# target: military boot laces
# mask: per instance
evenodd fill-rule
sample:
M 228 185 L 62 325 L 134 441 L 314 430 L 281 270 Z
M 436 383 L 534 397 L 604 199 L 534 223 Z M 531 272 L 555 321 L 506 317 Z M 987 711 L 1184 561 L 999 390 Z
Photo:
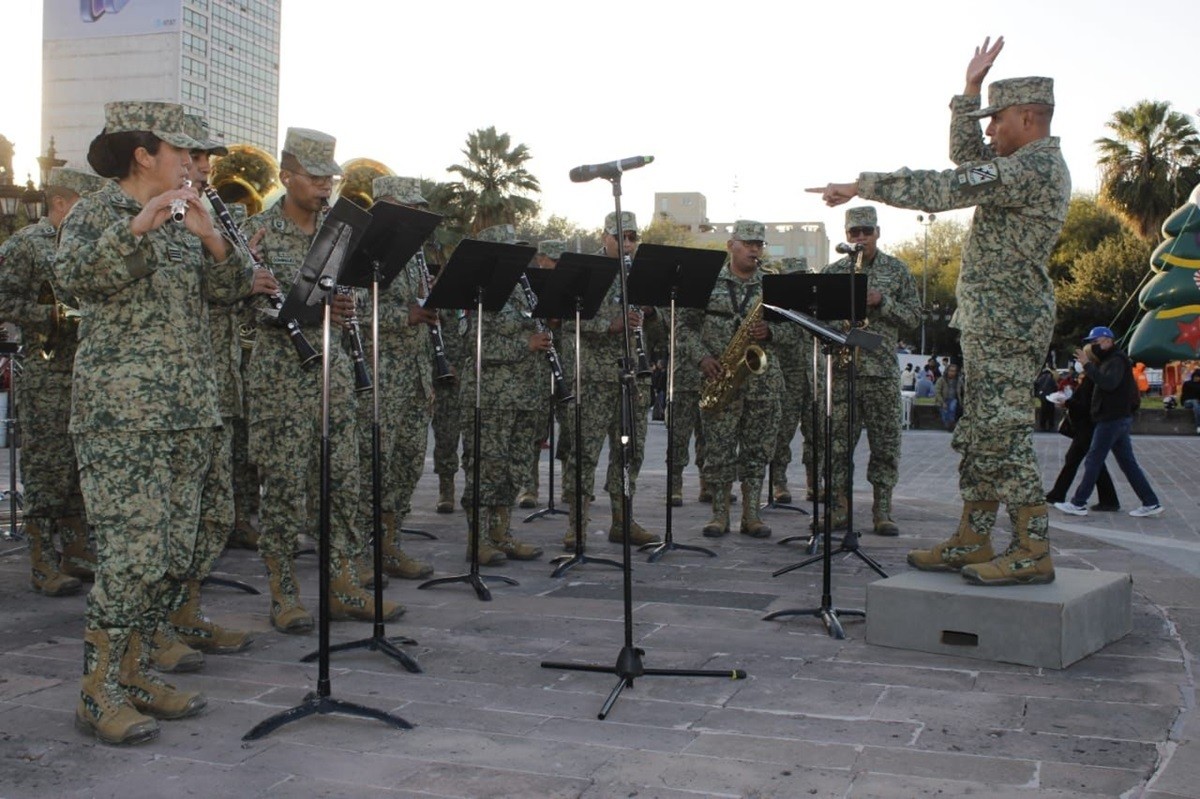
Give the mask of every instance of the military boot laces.
M 51 537 L 43 526 L 35 519 L 27 518 L 25 524 L 25 531 L 29 546 L 31 570 L 30 583 L 32 590 L 50 597 L 68 596 L 80 592 L 82 585 L 80 579 L 60 573 L 58 554 L 51 544 Z
M 510 527 L 511 516 L 509 507 L 497 506 L 492 508 L 490 515 L 489 537 L 494 547 L 503 552 L 508 559 L 522 561 L 533 560 L 541 556 L 544 551 L 540 548 L 520 541 L 512 535 Z
M 729 531 L 730 502 L 731 483 L 714 484 L 712 494 L 712 518 L 702 527 L 702 533 L 705 537 L 716 538 L 726 535 Z
M 124 745 L 146 742 L 158 736 L 160 730 L 156 720 L 140 712 L 131 702 L 119 683 L 120 665 L 128 646 L 130 635 L 129 630 L 97 630 L 87 629 L 84 638 L 84 675 L 81 681 L 80 698 L 76 708 L 75 721 L 77 729 L 107 744 Z
M 220 626 L 207 617 L 202 610 L 200 599 L 200 580 L 189 580 L 184 585 L 186 599 L 183 605 L 168 616 L 168 620 L 174 628 L 181 641 L 192 648 L 203 653 L 218 654 L 231 654 L 245 650 L 253 640 L 249 632 Z
M 206 698 L 199 692 L 180 691 L 168 683 L 147 672 L 147 655 L 143 646 L 141 633 L 134 632 L 125 653 L 120 662 L 119 685 L 135 708 L 146 715 L 161 719 L 178 719 L 196 715 L 204 709 L 207 703 Z
M 971 583 L 979 585 L 1023 585 L 1044 584 L 1054 582 L 1055 574 L 1048 543 L 1045 534 L 1048 522 L 1046 505 L 1040 504 L 1018 508 L 1013 518 L 1013 538 L 1009 546 L 1003 554 L 988 561 L 964 566 L 961 572 L 964 579 Z M 1037 528 L 1037 534 L 1031 534 L 1031 528 Z
M 740 533 L 753 538 L 766 538 L 770 536 L 772 531 L 768 525 L 762 521 L 759 508 L 759 498 L 761 494 L 761 482 L 755 481 L 743 481 L 741 487 L 743 502 Z
M 916 569 L 926 571 L 957 571 L 968 565 L 986 563 L 994 557 L 991 542 L 990 532 L 994 523 L 999 503 L 995 501 L 973 501 L 965 503 L 957 531 L 948 539 L 927 550 L 911 550 L 907 556 L 907 562 Z
M 199 671 L 204 665 L 204 655 L 184 643 L 178 636 L 172 624 L 164 618 L 158 625 L 149 642 L 149 662 L 154 669 L 167 673 L 181 673 Z
M 621 544 L 624 540 L 624 517 L 621 509 L 622 501 L 619 497 L 613 504 L 612 523 L 608 531 L 608 541 Z M 656 543 L 660 541 L 658 536 L 648 531 L 635 520 L 631 518 L 629 526 L 630 544 L 635 547 Z
M 329 597 L 330 619 L 337 621 L 355 620 L 360 621 L 375 621 L 374 594 L 365 591 L 357 581 L 350 558 L 335 555 L 336 571 L 330 582 Z M 400 604 L 384 599 L 382 607 L 382 621 L 391 621 L 404 614 L 405 608 Z
M 286 561 L 272 557 L 263 558 L 268 571 L 271 600 L 270 621 L 275 630 L 288 634 L 306 634 L 314 628 L 314 618 L 300 603 L 298 586 L 295 579 L 293 566 L 290 558 Z
M 882 536 L 893 537 L 899 535 L 899 528 L 891 518 L 892 500 L 892 490 L 875 487 L 874 492 L 874 500 L 872 509 L 873 521 L 873 528 L 875 533 Z

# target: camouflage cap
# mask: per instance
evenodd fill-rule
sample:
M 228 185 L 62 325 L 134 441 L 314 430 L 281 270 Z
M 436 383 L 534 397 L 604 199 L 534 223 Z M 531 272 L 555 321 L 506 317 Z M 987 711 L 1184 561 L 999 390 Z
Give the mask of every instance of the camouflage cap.
M 191 114 L 185 114 L 189 135 L 203 146 L 194 149 L 202 150 L 212 155 L 223 156 L 228 154 L 228 149 L 224 144 L 210 137 L 208 122 L 202 117 Z
M 538 245 L 538 254 L 556 261 L 560 259 L 567 248 L 567 243 L 563 240 L 543 240 Z
M 102 189 L 109 181 L 91 172 L 64 167 L 55 167 L 51 170 L 47 183 L 47 188 L 57 188 L 69 190 L 81 196 Z
M 766 242 L 765 225 L 758 221 L 742 219 L 735 221 L 732 232 L 730 236 L 731 240 L 747 242 Z
M 389 196 L 396 202 L 407 205 L 428 205 L 428 201 L 423 197 L 420 191 L 420 179 L 412 177 L 386 176 L 373 178 L 372 185 L 372 195 L 376 201 Z
M 1028 104 L 1042 104 L 1054 106 L 1053 85 L 1053 78 L 1031 76 L 993 81 L 988 88 L 988 105 L 978 111 L 967 113 L 968 117 L 978 119 L 989 117 L 1010 106 Z
M 786 257 L 781 260 L 781 272 L 785 274 L 808 272 L 808 263 L 806 257 Z
M 492 242 L 512 244 L 527 244 L 516 239 L 515 228 L 512 224 L 501 224 L 489 227 L 481 231 L 473 237 L 478 240 Z
M 335 138 L 327 134 L 312 129 L 288 128 L 282 153 L 293 156 L 305 171 L 314 176 L 325 176 L 342 175 L 342 170 L 334 158 Z
M 622 210 L 621 228 L 626 232 L 637 232 L 638 228 L 635 213 Z M 604 227 L 607 234 L 616 235 L 618 231 L 617 227 L 616 212 L 610 212 L 605 219 Z
M 175 103 L 148 101 L 117 101 L 105 104 L 105 120 L 104 135 L 123 132 L 147 131 L 173 146 L 188 150 L 201 148 L 201 144 L 190 136 L 183 105 Z
M 873 228 L 878 227 L 878 219 L 876 209 L 871 206 L 860 206 L 848 209 L 845 213 L 845 228 L 848 230 L 854 227 L 869 227 Z

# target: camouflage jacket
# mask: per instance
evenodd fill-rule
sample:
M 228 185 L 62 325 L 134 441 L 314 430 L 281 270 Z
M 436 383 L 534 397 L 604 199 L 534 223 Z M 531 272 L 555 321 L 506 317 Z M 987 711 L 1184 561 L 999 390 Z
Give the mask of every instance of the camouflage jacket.
M 433 350 L 428 325 L 409 326 L 409 305 L 424 295 L 424 279 L 415 259 L 411 259 L 379 297 L 379 317 L 380 369 L 394 370 L 386 380 L 400 395 L 392 399 L 411 398 L 419 392 L 426 400 L 433 396 Z M 357 311 L 360 321 L 365 350 L 369 361 L 372 342 L 373 311 L 369 292 L 361 292 Z
M 544 353 L 531 351 L 528 345 L 529 337 L 537 332 L 535 321 L 528 315 L 530 308 L 523 293 L 515 288 L 500 312 L 484 312 L 482 351 L 482 374 L 481 407 L 528 410 L 543 407 L 550 392 L 550 372 Z M 475 373 L 472 359 L 460 374 L 462 409 L 473 407 L 475 400 Z M 472 312 L 467 320 L 467 340 L 473 356 L 478 315 Z
M 176 430 L 220 426 L 212 349 L 206 302 L 212 300 L 230 302 L 250 292 L 252 274 L 235 248 L 225 260 L 216 263 L 198 239 L 181 225 L 167 223 L 139 237 L 131 233 L 130 224 L 142 206 L 113 183 L 79 201 L 63 223 L 54 265 L 55 273 L 64 289 L 80 299 L 82 316 L 75 364 L 70 432 Z
M 38 301 L 42 285 L 48 282 L 53 287 L 56 299 L 70 307 L 78 307 L 73 297 L 64 296 L 53 270 L 57 231 L 45 217 L 16 232 L 0 246 L 0 319 L 14 323 L 20 327 L 27 354 L 26 368 L 67 374 L 71 373 L 77 344 L 75 322 L 67 322 L 56 331 L 52 320 L 53 306 Z M 41 357 L 42 348 L 53 335 L 54 358 L 46 360 Z
M 980 97 L 959 95 L 951 101 L 950 156 L 959 168 L 937 172 L 902 169 L 891 173 L 862 173 L 858 180 L 859 196 L 900 207 L 935 211 L 976 206 L 956 291 L 958 306 L 951 325 L 971 334 L 1022 339 L 1048 339 L 1052 331 L 1055 312 L 1054 290 L 1045 264 L 1064 224 L 1071 192 L 1070 177 L 1056 136 L 1029 143 L 1009 156 L 998 156 L 984 143 L 979 122 L 964 115 L 980 108 Z
M 900 328 L 915 326 L 920 321 L 920 305 L 915 282 L 907 266 L 901 260 L 878 250 L 874 262 L 862 266 L 867 278 L 868 290 L 878 290 L 882 296 L 881 305 L 868 308 L 866 330 L 883 336 L 881 347 L 873 351 L 861 350 L 857 362 L 858 376 L 895 378 L 897 373 L 897 351 Z M 845 274 L 853 271 L 854 263 L 848 255 L 828 265 L 822 271 L 827 274 Z
M 618 274 L 611 283 L 594 318 L 580 322 L 580 346 L 583 351 L 581 381 L 583 385 L 601 383 L 619 384 L 620 372 L 619 365 L 624 357 L 623 334 L 610 332 L 609 327 L 613 319 L 621 314 L 623 304 L 618 301 L 620 293 L 620 279 Z M 575 324 L 573 319 L 563 320 L 560 336 L 556 334 L 556 345 L 562 341 L 564 345 L 560 351 L 565 371 L 573 381 Z M 631 349 L 634 346 L 631 330 Z M 647 341 L 647 349 L 651 348 L 651 343 Z M 651 324 L 653 320 L 647 320 L 646 324 Z

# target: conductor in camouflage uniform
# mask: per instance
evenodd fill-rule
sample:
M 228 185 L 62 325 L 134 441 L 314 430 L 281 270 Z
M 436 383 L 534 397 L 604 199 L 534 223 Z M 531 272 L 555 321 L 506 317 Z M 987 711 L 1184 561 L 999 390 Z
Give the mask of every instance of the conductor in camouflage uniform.
M 711 392 L 710 382 L 721 379 L 732 366 L 723 357 L 737 334 L 747 336 L 744 347 L 735 360 L 739 360 L 755 345 L 766 353 L 766 364 L 759 373 L 748 373 L 725 401 L 701 409 L 706 452 L 702 476 L 712 492 L 712 518 L 703 528 L 704 536 L 719 537 L 729 533 L 730 497 L 734 480 L 740 477 L 742 505 L 741 533 L 756 538 L 766 538 L 773 532 L 761 519 L 759 508 L 764 473 L 774 450 L 783 388 L 782 376 L 774 352 L 781 347 L 795 347 L 796 339 L 788 325 L 770 325 L 760 317 L 750 321 L 762 299 L 761 257 L 765 246 L 765 225 L 754 220 L 737 220 L 727 244 L 729 259 L 719 274 L 706 309 L 699 346 L 686 348 L 699 356 L 698 368 L 706 380 L 701 390 L 702 403 Z
M 901 453 L 901 405 L 896 356 L 900 329 L 916 325 L 920 317 L 920 306 L 915 283 L 906 263 L 878 249 L 879 230 L 876 210 L 868 205 L 846 210 L 845 223 L 847 242 L 862 246 L 862 272 L 867 275 L 867 329 L 883 338 L 880 347 L 874 351 L 860 350 L 855 353 L 855 404 L 853 408 L 854 426 L 848 439 L 845 433 L 850 409 L 846 403 L 846 370 L 835 366 L 832 423 L 833 436 L 832 491 L 833 498 L 832 523 L 835 528 L 846 526 L 847 496 L 853 476 L 849 472 L 850 455 L 865 426 L 871 451 L 866 475 L 873 488 L 872 518 L 874 533 L 887 536 L 898 536 L 899 530 L 891 515 L 892 493 L 897 480 Z M 849 274 L 856 271 L 858 255 L 847 255 L 825 267 L 824 274 Z
M 938 172 L 903 169 L 890 173 L 862 173 L 856 182 L 815 188 L 833 206 L 858 196 L 908 208 L 935 211 L 976 206 L 957 287 L 958 307 L 951 324 L 960 330 L 965 367 L 965 412 L 953 434 L 952 445 L 962 456 L 959 468 L 964 510 L 956 534 L 931 549 L 910 551 L 907 562 L 922 570 L 959 570 L 969 582 L 988 584 L 1045 583 L 1055 577 L 1048 544 L 1048 517 L 1037 459 L 1033 449 L 1029 380 L 1038 371 L 1048 346 L 1055 317 L 1054 291 L 1045 264 L 1064 224 L 1070 196 L 1070 177 L 1057 138 L 1049 135 L 1054 106 L 1052 78 L 1029 77 L 1000 80 L 989 85 L 989 106 L 980 109 L 981 84 L 1004 45 L 1001 37 L 990 47 L 987 39 L 968 63 L 965 91 L 951 100 L 950 153 L 958 168 Z M 996 557 L 990 538 L 999 505 L 1006 504 L 1013 528 L 1012 544 Z M 977 121 L 989 117 L 986 145 Z
M 79 465 L 82 493 L 97 537 L 98 561 L 95 584 L 88 597 L 84 643 L 84 672 L 76 714 L 76 725 L 107 743 L 136 743 L 158 735 L 157 718 L 180 718 L 198 713 L 206 704 L 202 694 L 177 690 L 149 674 L 146 643 L 155 635 L 194 556 L 202 482 L 209 465 L 215 430 L 221 425 L 205 299 L 231 300 L 249 293 L 251 277 L 242 259 L 216 230 L 194 187 L 184 187 L 190 150 L 202 145 L 190 137 L 182 105 L 128 100 L 105 105 L 105 128 L 91 143 L 87 160 L 100 176 L 114 179 L 100 190 L 82 198 L 64 222 L 53 268 L 63 290 L 80 300 L 82 315 L 74 375 L 70 428 Z
M 434 573 L 432 567 L 406 555 L 401 546 L 399 530 L 411 508 L 411 499 L 424 468 L 434 390 L 433 355 L 429 326 L 438 322 L 437 311 L 424 309 L 419 300 L 427 294 L 423 269 L 413 257 L 379 297 L 379 372 L 375 375 L 380 396 L 380 439 L 382 484 L 383 570 L 390 576 L 405 579 L 422 579 Z M 359 527 L 364 532 L 373 530 L 372 432 L 373 403 L 369 394 L 364 394 L 359 404 L 358 419 L 361 480 Z M 389 202 L 410 207 L 428 206 L 417 178 L 386 176 L 373 179 L 372 192 L 375 203 Z M 369 307 L 362 315 L 365 321 L 364 343 L 368 362 L 375 362 L 370 351 L 376 337 L 369 332 L 372 321 Z
M 92 581 L 96 558 L 89 547 L 75 456 L 68 430 L 72 376 L 78 323 L 77 302 L 65 294 L 52 271 L 57 235 L 65 217 L 80 197 L 100 189 L 108 182 L 92 173 L 58 166 L 51 171 L 46 188 L 47 216 L 13 234 L 0 247 L 0 317 L 20 326 L 28 355 L 15 386 L 22 424 L 22 469 L 25 493 L 24 530 L 29 547 L 32 589 L 47 596 L 62 596 L 79 592 L 82 580 Z M 56 528 L 62 541 L 61 562 L 52 540 Z
M 620 281 L 618 276 L 609 287 L 595 318 L 580 322 L 580 352 L 570 356 L 581 370 L 582 397 L 576 398 L 580 403 L 582 441 L 570 442 L 576 450 L 565 462 L 563 480 L 570 502 L 568 530 L 563 540 L 564 549 L 573 550 L 577 534 L 586 533 L 599 455 L 607 435 L 609 454 L 605 487 L 610 497 L 612 518 L 608 533 L 610 542 L 623 542 L 624 514 L 621 473 L 621 397 L 619 364 L 625 359 L 624 339 L 626 327 L 633 328 L 643 323 L 643 311 L 619 301 Z M 634 432 L 628 465 L 629 495 L 633 497 L 644 454 L 650 396 L 649 377 L 634 380 L 633 414 Z M 624 210 L 621 219 L 624 241 L 617 241 L 618 227 L 615 211 L 605 217 L 603 254 L 611 258 L 632 257 L 637 246 L 638 232 L 635 214 Z M 659 541 L 658 537 L 645 529 L 630 517 L 630 545 L 638 546 Z M 564 324 L 563 340 L 574 341 L 575 322 L 571 320 Z M 578 464 L 581 476 L 582 496 L 575 496 L 575 470 Z M 576 530 L 576 505 L 581 502 L 582 530 Z
M 462 503 L 467 515 L 470 536 L 480 535 L 478 551 L 480 565 L 498 565 L 508 560 L 531 560 L 541 556 L 543 549 L 519 541 L 510 532 L 511 512 L 521 483 L 527 475 L 530 448 L 544 429 L 545 418 L 539 409 L 550 374 L 543 354 L 551 345 L 550 334 L 538 332 L 524 293 L 515 287 L 504 306 L 497 312 L 484 312 L 481 367 L 479 453 L 475 449 L 475 408 L 476 388 L 475 369 L 462 374 L 462 428 L 466 482 Z M 515 244 L 515 231 L 511 223 L 489 227 L 478 234 L 478 240 Z M 473 478 L 475 458 L 479 458 L 480 477 L 478 498 L 480 531 L 474 528 L 475 487 Z M 469 315 L 468 340 L 476 341 L 478 313 Z M 471 542 L 468 538 L 467 559 L 471 558 Z
M 309 515 L 316 517 L 318 498 L 305 489 L 317 485 L 321 440 L 322 370 L 302 370 L 286 328 L 263 318 L 259 325 L 246 382 L 250 428 L 250 459 L 258 465 L 262 485 L 260 550 L 268 571 L 271 596 L 270 620 L 277 631 L 303 634 L 314 628 L 313 616 L 301 605 L 293 561 L 299 533 L 307 527 Z M 286 192 L 278 203 L 246 221 L 243 231 L 265 265 L 272 270 L 285 296 L 297 278 L 323 219 L 334 176 L 342 173 L 334 158 L 335 138 L 319 131 L 289 127 L 280 162 L 280 178 Z M 327 354 L 331 387 L 329 428 L 330 456 L 331 582 L 329 599 L 332 619 L 374 620 L 373 597 L 359 586 L 355 564 L 360 474 L 352 364 L 347 350 L 335 344 Z M 354 315 L 354 297 L 335 293 L 331 307 L 332 324 L 342 329 Z M 306 324 L 301 326 L 308 341 L 322 340 L 322 324 Z M 398 604 L 384 601 L 384 617 L 391 620 L 404 611 Z

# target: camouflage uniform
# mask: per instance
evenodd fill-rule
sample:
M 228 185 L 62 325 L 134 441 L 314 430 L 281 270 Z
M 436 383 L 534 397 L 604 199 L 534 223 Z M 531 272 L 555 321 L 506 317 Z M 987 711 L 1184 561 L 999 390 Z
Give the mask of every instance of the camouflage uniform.
M 787 469 L 792 459 L 792 443 L 799 428 L 803 431 L 803 462 L 806 468 L 806 474 L 810 474 L 812 443 L 811 417 L 812 403 L 812 345 L 810 335 L 797 330 L 797 347 L 774 348 L 783 381 L 783 389 L 780 399 L 780 415 L 774 451 L 769 466 L 774 482 L 770 489 L 776 501 L 787 503 L 792 501 L 787 482 Z M 775 273 L 781 274 L 804 273 L 808 271 L 806 258 L 786 258 L 781 261 Z M 811 490 L 815 482 L 810 475 L 807 482 Z M 770 263 L 764 269 L 772 271 Z
M 953 434 L 952 444 L 961 454 L 960 487 L 966 506 L 963 526 L 978 543 L 934 549 L 933 556 L 947 565 L 960 565 L 962 549 L 984 551 L 999 502 L 1006 503 L 1014 523 L 1014 538 L 1045 548 L 1048 526 L 1039 468 L 1033 449 L 1029 381 L 1042 363 L 1054 325 L 1054 291 L 1045 263 L 1065 221 L 1070 194 L 1070 177 L 1056 136 L 1030 142 L 1008 156 L 997 156 L 983 141 L 977 120 L 1009 106 L 1025 103 L 1053 104 L 1052 80 L 1045 78 L 1021 78 L 993 82 L 989 88 L 990 107 L 979 110 L 979 96 L 961 95 L 952 99 L 951 156 L 958 168 L 941 172 L 901 170 L 891 173 L 862 173 L 858 180 L 859 196 L 903 207 L 933 211 L 976 206 L 957 288 L 958 307 L 951 323 L 960 330 L 964 361 L 964 414 Z M 1020 571 L 1024 566 L 1018 562 L 1006 565 Z
M 464 340 L 459 310 L 445 309 L 439 311 L 447 357 L 459 378 L 452 381 L 437 381 L 434 385 L 433 413 L 431 422 L 434 441 L 433 456 L 434 470 L 439 479 L 438 512 L 453 512 L 454 477 L 460 465 L 459 453 L 461 437 L 461 424 L 460 381 L 464 371 L 473 368 L 473 352 Z
M 44 285 L 54 286 L 54 297 L 69 307 L 77 307 L 75 299 L 64 295 L 53 271 L 57 230 L 47 217 L 16 232 L 0 246 L 0 316 L 20 326 L 28 354 L 20 378 L 15 381 L 16 399 L 20 409 L 22 440 L 22 469 L 25 494 L 25 525 L 30 547 L 33 581 L 45 593 L 59 593 L 59 580 L 67 586 L 61 593 L 79 589 L 79 578 L 91 579 L 95 556 L 89 552 L 77 466 L 68 428 L 73 363 L 76 350 L 76 321 L 67 319 L 51 322 L 58 313 L 55 306 L 40 302 Z M 105 181 L 96 175 L 57 167 L 50 174 L 49 186 L 83 195 L 104 187 Z M 64 544 L 61 565 L 51 539 L 56 527 Z
M 835 364 L 832 423 L 833 437 L 833 492 L 837 500 L 834 511 L 844 507 L 852 476 L 848 472 L 850 456 L 865 425 L 870 449 L 867 478 L 874 488 L 873 519 L 875 532 L 891 535 L 898 533 L 890 514 L 892 491 L 897 481 L 901 452 L 901 414 L 899 381 L 896 372 L 896 354 L 900 328 L 913 326 L 919 321 L 920 305 L 915 282 L 906 264 L 878 250 L 872 262 L 863 264 L 862 270 L 867 276 L 868 291 L 879 291 L 882 296 L 881 305 L 867 308 L 867 330 L 883 337 L 880 347 L 873 351 L 860 350 L 856 354 L 854 425 L 849 440 L 846 434 L 849 410 L 844 399 L 846 394 L 846 372 Z M 859 207 L 846 211 L 846 227 L 877 227 L 875 208 Z M 824 274 L 847 274 L 855 271 L 856 257 L 846 256 L 824 267 Z
M 696 462 L 698 470 L 702 473 L 704 464 L 699 403 L 703 375 L 696 364 L 707 353 L 700 348 L 700 332 L 704 322 L 704 313 L 696 309 L 676 308 L 676 338 L 675 359 L 671 365 L 673 372 L 673 394 L 671 406 L 671 430 L 673 471 L 669 489 L 673 504 L 682 505 L 682 473 L 689 463 L 689 441 L 694 435 L 696 439 Z M 661 315 L 669 337 L 669 309 Z

